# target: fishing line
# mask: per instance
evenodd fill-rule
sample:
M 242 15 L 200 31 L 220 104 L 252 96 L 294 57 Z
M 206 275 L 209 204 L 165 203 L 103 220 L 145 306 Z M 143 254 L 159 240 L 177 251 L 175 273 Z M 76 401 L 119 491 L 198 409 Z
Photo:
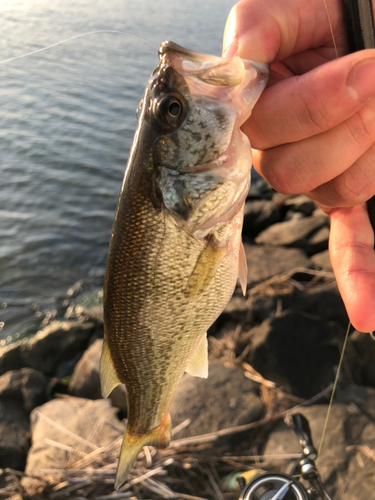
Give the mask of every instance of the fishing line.
M 22 58 L 36 54 L 68 42 L 85 36 L 100 33 L 107 33 L 122 34 L 133 38 L 138 39 L 148 44 L 157 49 L 159 48 L 149 41 L 143 38 L 133 34 L 117 30 L 96 30 L 73 36 L 58 42 L 43 48 L 39 49 L 17 56 L 13 57 L 0 61 L 0 65 Z
M 326 0 L 323 0 L 326 12 L 330 30 L 334 47 L 335 52 L 337 60 L 339 57 L 337 47 L 335 39 L 332 25 L 331 20 L 329 13 L 327 4 Z
M 317 457 L 317 462 L 320 456 L 327 428 L 330 416 L 331 409 L 333 405 L 333 402 L 338 382 L 340 374 L 345 353 L 347 343 L 351 326 L 351 322 L 349 321 L 343 345 L 337 370 L 336 376 L 334 382 L 326 416 L 323 428 L 323 430 L 319 446 Z
M 319 446 L 317 457 L 317 461 L 319 460 L 321 453 L 329 420 L 335 394 L 340 374 L 345 353 L 351 325 L 350 319 L 349 321 L 341 353 L 336 375 L 334 382 L 326 416 L 323 428 L 323 430 Z M 333 43 L 337 60 L 339 57 L 337 47 L 330 16 L 328 8 L 327 1 L 323 0 L 331 33 Z

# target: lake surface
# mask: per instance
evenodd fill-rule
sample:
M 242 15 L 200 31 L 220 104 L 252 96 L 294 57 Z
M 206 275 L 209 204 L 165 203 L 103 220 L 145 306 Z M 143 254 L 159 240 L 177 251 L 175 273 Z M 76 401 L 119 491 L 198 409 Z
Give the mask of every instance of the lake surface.
M 235 1 L 229 0 L 109 0 L 2 0 L 0 4 L 0 61 L 43 48 L 79 34 L 100 30 L 120 30 L 147 39 L 153 46 L 136 38 L 114 33 L 97 33 L 78 38 L 39 53 L 0 64 L 0 286 L 0 345 L 26 334 L 38 325 L 43 317 L 53 316 L 64 301 L 76 290 L 100 287 L 104 277 L 108 247 L 117 199 L 136 123 L 135 111 L 149 76 L 158 63 L 157 48 L 162 41 L 170 39 L 192 50 L 220 55 L 222 36 L 226 18 Z

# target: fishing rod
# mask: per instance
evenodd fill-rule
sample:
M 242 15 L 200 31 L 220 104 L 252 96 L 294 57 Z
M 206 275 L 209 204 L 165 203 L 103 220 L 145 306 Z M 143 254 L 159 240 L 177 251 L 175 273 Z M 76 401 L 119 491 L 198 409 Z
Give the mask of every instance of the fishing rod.
M 374 20 L 372 0 L 341 0 L 343 10 L 349 53 L 353 53 L 361 50 L 375 48 L 375 37 Z M 367 209 L 372 227 L 375 234 L 375 195 L 367 201 Z

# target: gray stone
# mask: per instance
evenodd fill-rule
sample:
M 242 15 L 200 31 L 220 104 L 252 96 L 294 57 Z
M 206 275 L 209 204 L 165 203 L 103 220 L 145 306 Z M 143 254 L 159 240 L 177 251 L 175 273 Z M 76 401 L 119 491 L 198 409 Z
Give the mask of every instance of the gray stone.
M 306 217 L 300 212 L 295 212 L 291 210 L 289 211 L 288 211 L 283 220 L 284 222 L 293 220 L 302 219 Z
M 97 290 L 84 293 L 79 295 L 75 302 L 74 310 L 74 314 L 76 315 L 93 319 L 100 323 L 103 323 L 103 290 L 101 289 Z
M 295 248 L 287 248 L 268 245 L 249 245 L 245 243 L 244 246 L 247 260 L 248 270 L 248 285 L 252 285 L 261 282 L 274 276 L 297 268 L 311 268 L 312 264 L 303 250 Z
M 270 225 L 280 221 L 280 215 L 278 207 L 271 201 L 265 200 L 253 200 L 245 204 L 244 216 L 243 233 L 250 236 L 255 236 Z
M 319 268 L 325 271 L 333 272 L 328 249 L 316 254 L 311 257 L 312 262 Z
M 3 374 L 12 369 L 19 369 L 25 367 L 29 367 L 39 370 L 48 375 L 51 375 L 55 373 L 59 364 L 60 363 L 74 357 L 78 351 L 86 346 L 88 341 L 93 334 L 95 329 L 94 323 L 78 321 L 55 321 L 45 327 L 29 340 L 16 342 L 0 349 L 0 374 Z
M 356 376 L 355 381 L 360 384 L 375 387 L 375 343 L 372 339 L 369 334 L 356 331 L 354 331 L 349 338 L 348 350 L 350 354 L 348 362 Z
M 350 407 L 340 404 L 334 404 L 331 410 L 324 442 L 318 464 L 318 468 L 324 484 L 332 498 L 342 498 L 346 500 L 359 500 L 373 498 L 375 487 L 375 462 L 365 457 L 362 453 L 363 467 L 361 468 L 356 456 L 356 451 L 359 447 L 367 446 L 373 450 L 375 445 L 375 426 L 366 416 L 360 414 Z M 264 455 L 271 455 L 299 453 L 301 448 L 293 431 L 281 421 L 270 434 L 264 449 Z M 318 449 L 321 438 L 328 407 L 324 405 L 317 405 L 309 408 L 298 409 L 298 412 L 303 414 L 309 421 L 313 442 Z M 285 472 L 288 462 L 270 458 L 269 463 L 270 470 L 277 470 Z
M 125 427 L 117 418 L 114 410 L 109 400 L 104 399 L 93 401 L 81 398 L 69 397 L 53 400 L 33 410 L 30 417 L 31 422 L 32 446 L 29 452 L 25 472 L 30 475 L 41 475 L 43 469 L 60 468 L 66 465 L 69 460 L 73 460 L 81 457 L 83 453 L 89 453 L 98 448 L 107 446 L 124 433 Z M 54 441 L 63 445 L 65 449 L 54 446 L 48 440 Z
M 327 224 L 327 221 L 325 217 L 306 217 L 277 223 L 264 230 L 255 238 L 256 244 L 264 244 L 278 246 L 284 246 L 302 248 L 309 252 L 312 245 L 315 252 L 317 246 L 322 245 L 321 238 L 316 242 L 313 240 L 310 244 L 309 240 L 313 237 L 315 233 Z
M 100 382 L 100 371 L 99 371 L 103 340 L 98 338 L 85 352 L 76 366 L 70 381 L 69 388 L 69 393 L 75 396 L 90 399 L 98 399 L 102 398 Z M 124 386 L 120 385 L 114 389 L 109 397 L 114 407 L 121 409 L 126 415 L 127 407 L 126 393 Z
M 20 403 L 11 399 L 5 398 L 0 400 L 0 468 L 12 468 L 20 471 L 24 470 L 27 453 L 29 446 L 29 420 L 27 414 Z
M 337 345 L 338 339 L 344 336 L 345 329 L 334 324 L 329 324 L 304 313 L 287 311 L 267 320 L 250 330 L 249 335 L 251 347 L 248 357 L 248 362 L 267 379 L 274 381 L 286 391 L 302 398 L 309 398 L 323 390 L 332 383 L 335 374 L 334 369 L 338 362 L 340 353 Z
M 0 400 L 7 398 L 20 402 L 22 408 L 29 414 L 36 406 L 43 404 L 46 400 L 47 381 L 43 373 L 33 369 L 27 368 L 23 368 L 20 370 L 13 370 L 6 373 L 0 377 Z
M 281 208 L 287 201 L 292 200 L 295 198 L 295 195 L 289 195 L 276 192 L 272 195 L 272 202 L 276 204 L 277 206 Z
M 305 195 L 296 195 L 298 196 L 286 197 L 283 206 L 296 212 L 300 212 L 307 216 L 311 215 L 317 207 L 313 201 Z
M 329 236 L 330 232 L 329 228 L 327 226 L 323 226 L 310 236 L 307 241 L 305 248 L 309 255 L 313 255 L 321 252 L 328 249 Z
M 246 378 L 242 372 L 236 369 L 227 367 L 219 363 L 210 363 L 209 372 L 208 380 L 185 375 L 178 388 L 171 403 L 170 410 L 173 427 L 190 418 L 191 424 L 176 435 L 175 439 L 212 432 L 222 429 L 244 424 L 257 420 L 263 411 L 264 407 L 260 399 L 258 385 Z
M 99 367 L 103 342 L 101 339 L 97 339 L 84 353 L 75 368 L 69 384 L 69 393 L 75 396 L 90 399 L 102 399 L 100 384 Z
M 363 386 L 352 384 L 339 391 L 336 398 L 337 402 L 343 403 L 348 405 L 352 404 L 356 405 L 359 409 L 361 413 L 365 414 L 371 419 L 375 422 L 375 388 Z
M 262 296 L 254 297 L 248 305 L 252 312 L 254 320 L 258 323 L 271 318 L 278 314 L 287 310 L 306 313 L 321 321 L 338 323 L 341 327 L 346 328 L 348 324 L 348 318 L 344 304 L 337 288 L 320 288 L 305 290 L 293 289 L 292 293 L 282 293 L 270 296 Z

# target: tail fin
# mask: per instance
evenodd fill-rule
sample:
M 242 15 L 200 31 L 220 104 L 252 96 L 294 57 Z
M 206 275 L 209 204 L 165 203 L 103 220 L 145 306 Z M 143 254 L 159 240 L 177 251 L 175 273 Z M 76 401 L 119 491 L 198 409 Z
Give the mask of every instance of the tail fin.
M 167 447 L 170 441 L 171 423 L 169 412 L 168 412 L 160 425 L 147 434 L 136 436 L 132 436 L 126 431 L 122 444 L 120 454 L 116 475 L 115 488 L 117 490 L 124 484 L 137 457 L 143 446 L 150 445 L 154 446 L 158 448 L 163 448 Z

